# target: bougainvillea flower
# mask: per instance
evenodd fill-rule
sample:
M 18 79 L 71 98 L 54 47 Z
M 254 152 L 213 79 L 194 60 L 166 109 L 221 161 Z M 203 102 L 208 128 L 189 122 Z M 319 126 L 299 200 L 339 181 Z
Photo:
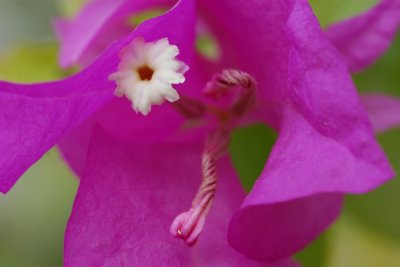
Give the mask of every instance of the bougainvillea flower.
M 330 26 L 327 30 L 327 36 L 338 49 L 344 58 L 352 72 L 360 72 L 374 63 L 389 47 L 397 33 L 400 27 L 400 0 L 382 0 L 376 6 L 362 14 Z M 371 93 L 363 96 L 362 99 L 364 105 L 367 110 L 375 131 L 380 132 L 400 125 L 400 100 L 392 96 L 384 95 L 381 93 Z
M 124 15 L 131 15 L 150 1 L 106 1 L 91 1 L 72 24 L 60 23 L 63 47 L 62 61 L 66 65 L 82 58 L 83 71 L 65 80 L 31 85 L 19 85 L 7 82 L 0 82 L 0 102 L 4 110 L 0 122 L 0 149 L 7 152 L 0 155 L 0 191 L 7 192 L 23 172 L 52 146 L 60 141 L 63 155 L 81 179 L 77 195 L 67 229 L 65 244 L 65 266 L 112 266 L 141 264 L 145 266 L 284 266 L 294 264 L 285 259 L 308 244 L 338 216 L 344 193 L 364 193 L 387 181 L 394 174 L 385 156 L 375 140 L 370 123 L 349 75 L 347 67 L 341 56 L 326 37 L 306 0 L 270 1 L 205 1 L 181 0 L 167 13 L 144 22 L 119 40 L 108 40 L 111 45 L 98 54 L 99 44 L 106 42 L 102 33 L 106 28 L 117 34 L 117 27 L 126 27 Z M 185 83 L 173 86 L 182 98 L 174 104 L 165 103 L 154 109 L 145 117 L 132 111 L 132 103 L 125 98 L 115 98 L 114 91 L 118 86 L 109 76 L 120 72 L 121 53 L 139 38 L 154 44 L 165 38 L 179 49 L 178 59 L 189 66 Z M 245 196 L 225 153 L 231 131 L 236 127 L 259 120 L 278 131 L 278 139 L 259 178 L 250 193 Z M 221 51 L 220 60 L 211 63 L 200 56 L 194 48 L 197 18 L 215 35 Z M 188 244 L 173 238 L 168 230 Z M 277 260 L 284 262 L 265 263 Z

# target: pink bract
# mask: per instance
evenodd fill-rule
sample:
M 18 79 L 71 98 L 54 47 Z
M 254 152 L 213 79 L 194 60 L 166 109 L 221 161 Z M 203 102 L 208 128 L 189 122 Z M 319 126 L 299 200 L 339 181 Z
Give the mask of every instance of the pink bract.
M 400 126 L 400 99 L 395 97 L 382 94 L 373 93 L 369 93 L 362 96 L 362 101 L 367 110 L 375 132 L 383 132 L 392 128 Z
M 360 72 L 372 65 L 389 47 L 398 32 L 400 25 L 400 0 L 382 0 L 378 4 L 362 14 L 330 26 L 327 30 L 327 36 L 341 53 L 348 65 L 351 72 Z M 381 93 L 372 93 L 362 97 L 363 104 L 368 113 L 375 131 L 380 132 L 387 130 L 391 128 L 400 126 L 400 100 L 393 96 L 385 95 Z
M 387 49 L 397 33 L 400 25 L 400 0 L 381 0 L 375 7 L 360 15 L 349 19 L 331 26 L 327 30 L 327 36 L 339 50 L 344 57 L 352 72 L 359 72 L 376 61 Z
M 113 44 L 103 50 L 97 44 L 104 42 L 104 31 L 124 28 L 122 15 L 149 1 L 109 1 L 97 0 L 87 5 L 75 21 L 60 25 L 59 30 L 63 46 L 61 62 L 64 66 L 76 63 L 86 66 L 80 73 L 66 80 L 42 84 L 18 85 L 7 82 L 0 82 L 0 105 L 6 109 L 0 118 L 0 143 L 0 171 L 0 192 L 7 192 L 22 173 L 52 146 L 60 141 L 63 154 L 81 180 L 73 211 L 67 229 L 65 245 L 65 266 L 114 266 L 140 263 L 149 266 L 296 266 L 286 259 L 316 238 L 339 214 L 344 193 L 365 193 L 392 178 L 393 172 L 385 156 L 375 140 L 370 123 L 349 75 L 348 68 L 342 57 L 326 37 L 306 0 L 268 1 L 207 1 L 181 0 L 166 14 L 144 22 L 129 34 L 117 40 L 107 40 Z M 155 109 L 147 118 L 132 113 L 129 101 L 112 97 L 116 85 L 106 79 L 117 69 L 119 51 L 138 36 L 150 42 L 165 37 L 181 51 L 179 58 L 190 66 L 186 83 L 177 88 L 181 95 L 199 98 L 214 69 L 236 68 L 250 73 L 258 82 L 257 105 L 247 121 L 261 121 L 278 131 L 278 139 L 259 178 L 250 193 L 246 197 L 226 156 L 219 164 L 220 183 L 215 202 L 197 245 L 190 250 L 169 236 L 168 229 L 173 218 L 189 204 L 200 178 L 200 151 L 206 134 L 217 126 L 211 123 L 196 130 L 182 129 L 187 120 L 167 104 Z M 205 61 L 194 50 L 197 14 L 201 14 L 220 44 L 222 53 L 220 65 Z

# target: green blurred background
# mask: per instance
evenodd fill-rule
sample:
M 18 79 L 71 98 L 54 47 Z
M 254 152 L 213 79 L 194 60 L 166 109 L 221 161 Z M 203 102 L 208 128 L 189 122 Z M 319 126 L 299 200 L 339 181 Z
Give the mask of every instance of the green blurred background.
M 62 161 L 54 148 L 29 170 L 6 196 L 0 194 L 0 267 L 62 266 L 63 239 L 65 226 L 70 213 L 78 182 Z M 296 256 L 306 267 L 400 267 L 400 215 L 398 208 L 400 201 L 400 181 L 395 179 L 375 191 L 365 195 L 347 197 L 343 214 L 339 221 L 303 252 Z M 56 59 L 57 47 L 51 25 L 51 19 L 58 15 L 72 15 L 79 8 L 81 0 L 0 0 L 0 79 L 27 82 L 56 79 L 65 75 L 57 66 Z M 277 135 L 263 126 L 256 125 L 239 130 L 235 133 L 231 147 L 232 158 L 246 188 L 250 189 L 252 184 L 262 169 L 269 152 Z M 373 91 L 386 92 L 400 96 L 400 35 L 386 54 L 371 68 L 353 77 L 360 92 Z M 323 27 L 367 9 L 377 2 L 376 0 L 309 0 L 318 16 Z M 387 153 L 396 170 L 400 172 L 400 129 L 394 129 L 377 137 Z

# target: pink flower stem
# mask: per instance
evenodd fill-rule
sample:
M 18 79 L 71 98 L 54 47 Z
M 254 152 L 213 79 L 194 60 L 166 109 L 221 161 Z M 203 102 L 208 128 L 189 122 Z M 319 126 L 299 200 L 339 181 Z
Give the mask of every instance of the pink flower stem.
M 171 225 L 170 232 L 173 235 L 184 240 L 187 245 L 191 246 L 195 244 L 204 226 L 205 220 L 210 209 L 215 193 L 217 186 L 217 161 L 227 150 L 229 144 L 230 136 L 229 130 L 219 129 L 209 135 L 206 142 L 205 149 L 202 156 L 202 180 L 199 188 L 192 202 L 192 205 L 189 211 L 183 213 L 177 216 Z
M 218 128 L 208 136 L 202 156 L 202 179 L 198 190 L 192 202 L 191 208 L 187 211 L 177 216 L 171 225 L 170 230 L 171 234 L 176 237 L 184 240 L 187 245 L 191 246 L 195 244 L 204 226 L 206 218 L 211 207 L 217 187 L 217 163 L 220 157 L 226 153 L 230 140 L 230 129 L 227 125 L 232 115 L 239 117 L 243 115 L 251 109 L 255 105 L 256 83 L 253 77 L 246 73 L 236 70 L 229 69 L 224 71 L 220 74 L 215 75 L 212 80 L 206 86 L 204 93 L 208 96 L 215 98 L 219 98 L 225 96 L 234 96 L 232 104 L 228 110 L 221 110 L 220 108 L 206 105 L 198 101 L 187 98 L 183 98 L 172 105 L 182 114 L 189 119 L 197 119 L 203 117 L 208 111 L 219 119 L 220 124 Z M 235 96 L 233 89 L 234 87 L 238 89 Z
M 219 74 L 215 75 L 211 81 L 207 85 L 204 91 L 205 94 L 214 98 L 218 98 L 225 95 L 231 93 L 233 87 L 238 87 L 239 89 L 238 95 L 235 98 L 230 111 L 233 115 L 238 116 L 242 116 L 251 109 L 255 105 L 256 99 L 256 82 L 254 78 L 248 73 L 233 69 L 225 69 Z

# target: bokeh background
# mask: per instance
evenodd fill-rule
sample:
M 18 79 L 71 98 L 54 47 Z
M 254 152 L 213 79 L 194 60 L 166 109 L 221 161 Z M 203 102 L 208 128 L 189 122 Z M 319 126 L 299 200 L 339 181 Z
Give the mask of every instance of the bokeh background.
M 0 267 L 41 267 L 62 266 L 63 241 L 64 231 L 78 185 L 78 181 L 62 161 L 55 147 L 27 172 L 7 195 L 0 195 Z M 375 191 L 361 196 L 348 196 L 341 218 L 325 233 L 308 248 L 295 256 L 307 267 L 400 267 L 400 179 L 395 179 Z M 57 44 L 52 28 L 52 19 L 57 16 L 71 16 L 78 10 L 83 0 L 0 0 L 0 78 L 21 82 L 41 81 L 55 79 L 65 76 L 67 72 L 60 70 L 56 64 Z M 263 126 L 255 125 L 237 131 L 234 135 L 231 150 L 232 158 L 246 188 L 250 189 L 254 181 L 260 172 L 276 137 L 273 131 Z M 354 75 L 354 80 L 360 92 L 377 91 L 389 93 L 400 96 L 400 36 L 398 36 L 387 53 L 374 65 L 362 73 Z M 323 27 L 366 10 L 378 1 L 374 0 L 309 0 L 313 7 Z M 400 129 L 395 129 L 377 136 L 397 172 L 400 172 Z

